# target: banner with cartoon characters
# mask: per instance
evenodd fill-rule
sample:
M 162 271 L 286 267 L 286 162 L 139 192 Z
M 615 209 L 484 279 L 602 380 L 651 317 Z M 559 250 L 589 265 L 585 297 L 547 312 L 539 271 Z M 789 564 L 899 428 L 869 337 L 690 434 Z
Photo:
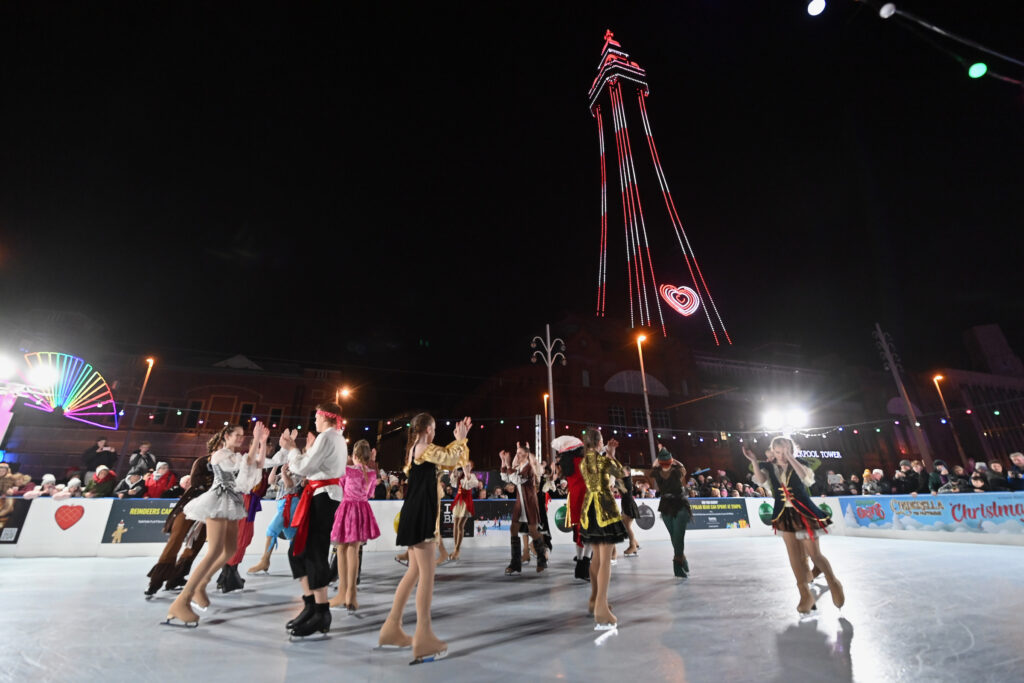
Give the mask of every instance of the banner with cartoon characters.
M 1024 493 L 981 493 L 910 496 L 900 495 L 839 498 L 845 523 L 848 529 L 865 529 L 975 533 L 980 534 L 1024 534 Z
M 168 515 L 177 501 L 176 499 L 124 499 L 113 500 L 101 541 L 104 544 L 153 543 L 165 543 L 168 536 L 163 533 L 163 526 Z

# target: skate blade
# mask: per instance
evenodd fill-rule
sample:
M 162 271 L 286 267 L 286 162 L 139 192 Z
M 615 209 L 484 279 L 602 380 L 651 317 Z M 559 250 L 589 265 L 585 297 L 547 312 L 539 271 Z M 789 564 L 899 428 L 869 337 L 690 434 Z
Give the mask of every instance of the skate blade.
M 197 610 L 205 614 L 209 609 L 210 606 L 204 607 L 193 601 L 190 601 L 190 605 Z
M 409 565 L 408 561 L 404 561 L 396 557 L 395 561 L 401 565 L 404 566 L 408 567 Z
M 411 649 L 411 644 L 407 646 L 396 645 L 388 644 L 380 644 L 371 650 L 375 651 L 394 651 L 406 649 Z
M 448 652 L 446 649 L 441 652 L 416 658 L 409 664 L 412 665 L 434 662 L 446 657 Z
M 160 622 L 160 625 L 169 626 L 179 628 L 197 628 L 199 623 L 198 621 L 192 622 L 184 622 L 177 618 L 168 615 L 164 621 Z
M 316 632 L 306 636 L 291 634 L 289 636 L 289 642 L 315 641 L 328 640 L 330 637 L 328 632 Z
M 594 631 L 607 631 L 616 630 L 618 625 L 617 623 L 606 623 L 608 624 L 597 623 L 594 627 Z

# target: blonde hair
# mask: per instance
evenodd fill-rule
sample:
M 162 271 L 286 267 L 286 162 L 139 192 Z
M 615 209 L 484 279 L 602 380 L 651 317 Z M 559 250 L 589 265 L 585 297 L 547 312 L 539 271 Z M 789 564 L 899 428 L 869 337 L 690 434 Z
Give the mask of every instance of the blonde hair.
M 787 455 L 793 456 L 795 457 L 799 452 L 799 448 L 793 440 L 787 437 L 779 436 L 773 438 L 771 442 L 770 447 L 774 449 L 777 446 L 781 447 Z
M 420 435 L 424 434 L 431 425 L 435 422 L 433 417 L 427 413 L 419 413 L 410 420 L 406 451 L 406 462 L 411 464 L 411 452 L 414 445 Z
M 366 465 L 370 462 L 371 452 L 371 448 L 369 442 L 364 439 L 357 442 L 354 446 L 352 456 L 353 460 L 362 465 Z

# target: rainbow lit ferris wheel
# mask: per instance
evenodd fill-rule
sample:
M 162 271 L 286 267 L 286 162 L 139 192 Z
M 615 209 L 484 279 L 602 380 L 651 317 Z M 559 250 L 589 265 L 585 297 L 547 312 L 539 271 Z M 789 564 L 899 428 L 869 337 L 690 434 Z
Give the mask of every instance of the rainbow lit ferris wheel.
M 64 353 L 52 352 L 32 352 L 24 355 L 28 368 L 25 375 L 26 383 L 19 393 L 28 399 L 25 405 L 46 412 L 61 412 L 64 417 L 112 431 L 118 429 L 118 415 L 111 389 L 105 380 L 91 365 L 81 358 Z M 109 423 L 105 418 L 113 418 L 113 427 Z

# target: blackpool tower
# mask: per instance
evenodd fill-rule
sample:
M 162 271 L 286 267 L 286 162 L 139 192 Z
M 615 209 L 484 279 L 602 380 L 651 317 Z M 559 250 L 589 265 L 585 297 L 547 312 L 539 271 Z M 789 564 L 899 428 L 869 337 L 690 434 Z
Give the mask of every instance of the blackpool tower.
M 625 240 L 630 319 L 631 326 L 657 326 L 667 335 L 663 308 L 687 317 L 702 311 L 717 345 L 732 343 L 677 211 L 655 143 L 647 111 L 646 101 L 650 93 L 645 70 L 625 52 L 611 31 L 606 31 L 597 74 L 588 93 L 589 108 L 598 125 L 601 174 L 601 229 L 597 289 L 597 316 L 605 316 L 607 285 L 608 221 L 607 172 L 604 119 L 610 115 L 615 141 L 615 148 Z M 635 106 L 642 123 L 644 134 L 670 223 L 679 245 L 689 278 L 685 285 L 657 280 L 637 178 L 627 111 Z

